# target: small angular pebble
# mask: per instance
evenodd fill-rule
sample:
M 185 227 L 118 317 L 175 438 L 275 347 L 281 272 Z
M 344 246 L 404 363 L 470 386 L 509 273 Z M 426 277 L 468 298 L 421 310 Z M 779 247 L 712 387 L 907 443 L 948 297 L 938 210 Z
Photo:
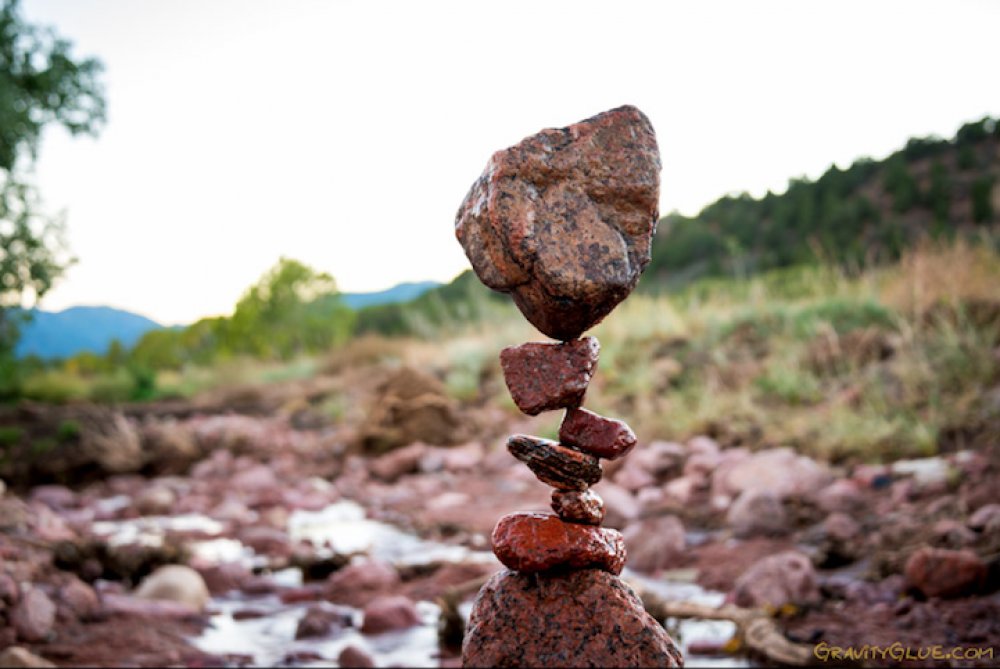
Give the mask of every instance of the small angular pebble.
M 581 523 L 592 525 L 601 525 L 605 515 L 604 503 L 600 496 L 591 489 L 583 491 L 571 491 L 553 490 L 551 504 L 552 508 L 561 519 L 567 522 Z
M 507 446 L 510 453 L 529 467 L 539 480 L 559 490 L 584 490 L 601 479 L 602 470 L 596 457 L 562 446 L 558 442 L 525 435 L 513 435 L 508 439 Z
M 599 321 L 630 293 L 648 262 L 658 214 L 660 159 L 653 128 L 644 114 L 633 106 L 621 106 L 565 128 L 544 130 L 509 148 L 495 153 L 463 201 L 456 218 L 455 233 L 480 280 L 494 290 L 510 293 L 525 317 L 541 331 L 556 339 L 571 340 Z
M 604 417 L 582 408 L 572 408 L 567 410 L 559 432 L 559 438 L 561 443 L 602 458 L 611 460 L 623 457 L 630 452 L 636 443 L 636 437 L 631 428 L 622 421 Z
M 613 574 L 620 573 L 625 563 L 626 555 L 625 546 L 621 533 L 615 530 L 576 523 L 565 523 L 555 515 L 523 512 L 506 515 L 499 520 L 492 534 L 492 544 L 495 555 L 508 568 L 523 572 L 538 572 L 560 567 L 567 567 L 575 569 L 598 568 Z
M 579 406 L 582 402 L 588 386 L 597 365 L 600 347 L 596 337 L 585 337 L 581 339 L 558 343 L 544 343 L 532 342 L 505 348 L 500 352 L 500 360 L 506 384 L 515 403 L 521 411 L 529 415 L 536 415 L 542 411 Z

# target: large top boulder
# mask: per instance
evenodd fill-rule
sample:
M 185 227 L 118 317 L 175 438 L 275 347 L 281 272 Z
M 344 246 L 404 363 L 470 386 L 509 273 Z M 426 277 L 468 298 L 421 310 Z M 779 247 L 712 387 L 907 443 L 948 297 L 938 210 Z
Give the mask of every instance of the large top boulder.
M 660 158 L 653 128 L 645 115 L 633 106 L 622 106 L 562 129 L 545 129 L 514 146 L 495 153 L 461 205 L 456 220 L 456 234 L 481 281 L 494 290 L 510 293 L 525 317 L 543 333 L 560 340 L 574 339 L 603 318 L 632 291 L 648 262 L 658 214 Z

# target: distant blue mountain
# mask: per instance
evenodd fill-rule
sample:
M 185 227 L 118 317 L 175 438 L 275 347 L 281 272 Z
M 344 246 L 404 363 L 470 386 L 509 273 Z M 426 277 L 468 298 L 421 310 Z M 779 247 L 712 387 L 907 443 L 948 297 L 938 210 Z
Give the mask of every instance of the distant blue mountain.
M 431 289 L 442 285 L 432 281 L 423 281 L 421 282 L 410 282 L 402 283 L 383 291 L 362 293 L 343 293 L 341 296 L 345 304 L 355 310 L 370 306 L 411 301 Z
M 18 357 L 35 355 L 44 359 L 69 357 L 83 351 L 103 354 L 114 339 L 118 339 L 126 347 L 130 347 L 146 332 L 164 327 L 150 319 L 127 311 L 101 306 L 79 306 L 56 312 L 33 310 L 31 320 L 21 325 L 21 335 L 14 351 Z

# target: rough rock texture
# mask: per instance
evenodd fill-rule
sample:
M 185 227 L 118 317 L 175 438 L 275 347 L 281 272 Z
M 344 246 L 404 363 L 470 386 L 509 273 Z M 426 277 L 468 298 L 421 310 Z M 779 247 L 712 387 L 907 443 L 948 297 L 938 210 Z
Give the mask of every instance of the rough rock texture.
M 615 530 L 575 523 L 565 523 L 555 515 L 523 512 L 506 515 L 499 520 L 492 534 L 492 546 L 497 558 L 508 568 L 524 572 L 538 572 L 558 567 L 581 568 L 599 568 L 617 574 L 621 572 L 626 558 L 625 546 L 621 534 Z
M 636 435 L 624 422 L 604 417 L 582 408 L 572 408 L 567 410 L 559 432 L 560 442 L 599 457 L 613 460 L 624 456 L 630 452 L 636 443 Z
M 973 551 L 967 549 L 958 551 L 923 547 L 910 556 L 905 567 L 905 575 L 908 583 L 930 597 L 956 597 L 973 594 L 983 589 L 987 576 L 987 566 Z
M 602 470 L 596 457 L 562 446 L 554 441 L 523 435 L 513 435 L 508 440 L 507 445 L 509 452 L 529 467 L 539 480 L 560 490 L 586 490 L 588 486 L 599 481 L 602 475 Z
M 495 153 L 464 199 L 456 218 L 456 234 L 481 281 L 492 289 L 512 294 L 515 303 L 532 324 L 551 338 L 571 340 L 602 319 L 631 292 L 648 261 L 658 213 L 660 159 L 653 129 L 644 114 L 632 106 L 623 106 L 562 129 L 546 129 L 512 147 Z
M 499 355 L 506 384 L 515 403 L 522 412 L 534 416 L 543 411 L 579 406 L 582 402 L 591 378 L 596 368 L 600 349 L 598 341 L 594 336 L 560 343 L 546 343 L 532 342 L 504 348 Z
M 645 611 L 640 600 L 628 586 L 616 577 L 598 570 L 589 569 L 562 574 L 525 574 L 505 570 L 495 574 L 480 591 L 475 601 L 463 644 L 462 663 L 464 667 L 678 667 L 684 664 L 680 652 L 662 626 Z
M 554 490 L 552 494 L 551 506 L 558 516 L 564 521 L 595 525 L 600 525 L 605 515 L 604 503 L 600 496 L 591 489 L 583 491 L 570 491 Z

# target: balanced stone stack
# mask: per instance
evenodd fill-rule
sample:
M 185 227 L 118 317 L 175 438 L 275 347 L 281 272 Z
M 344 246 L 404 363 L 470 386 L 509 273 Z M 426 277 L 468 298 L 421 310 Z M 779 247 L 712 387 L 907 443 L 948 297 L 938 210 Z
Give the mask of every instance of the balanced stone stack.
M 603 527 L 604 501 L 589 487 L 602 478 L 600 459 L 622 458 L 636 445 L 636 436 L 625 423 L 598 415 L 581 407 L 600 355 L 597 338 L 580 336 L 603 318 L 630 293 L 648 262 L 657 218 L 660 162 L 654 131 L 640 110 L 626 105 L 562 129 L 548 129 L 494 155 L 466 197 L 457 216 L 456 233 L 479 278 L 492 289 L 511 294 L 525 318 L 556 342 L 532 342 L 503 349 L 500 358 L 505 380 L 517 407 L 526 414 L 565 409 L 558 442 L 525 435 L 510 436 L 506 448 L 552 489 L 552 514 L 516 513 L 501 517 L 492 535 L 493 551 L 507 568 L 488 580 L 476 598 L 463 646 L 463 666 L 681 666 L 681 655 L 661 625 L 647 614 L 635 593 L 618 578 L 627 557 L 621 533 Z

